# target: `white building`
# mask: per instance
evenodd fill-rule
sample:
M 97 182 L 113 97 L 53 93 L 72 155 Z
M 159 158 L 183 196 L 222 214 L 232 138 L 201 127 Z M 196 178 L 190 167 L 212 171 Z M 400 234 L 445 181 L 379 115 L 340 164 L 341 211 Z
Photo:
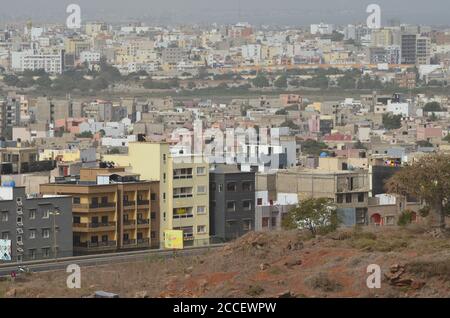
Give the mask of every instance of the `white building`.
M 391 112 L 395 115 L 401 115 L 404 117 L 408 117 L 410 114 L 410 107 L 409 103 L 393 103 L 390 101 L 388 101 L 387 110 L 387 112 Z
M 90 63 L 88 64 L 96 63 L 100 62 L 101 56 L 101 54 L 97 52 L 93 51 L 84 51 L 80 53 L 80 62 L 83 63 Z
M 33 71 L 42 69 L 46 72 L 52 74 L 62 74 L 64 67 L 64 51 L 62 50 L 53 53 L 49 53 L 34 49 L 23 51 L 11 52 L 11 64 L 12 70 L 20 72 L 27 70 Z
M 252 60 L 255 62 L 259 62 L 261 59 L 261 51 L 262 53 L 261 45 L 257 44 L 247 44 L 249 45 L 244 45 L 241 47 L 243 60 L 244 59 L 247 60 Z
M 318 24 L 311 24 L 310 27 L 310 33 L 316 35 L 314 34 L 327 35 L 332 34 L 334 30 L 334 26 L 331 24 L 327 24 L 322 23 Z

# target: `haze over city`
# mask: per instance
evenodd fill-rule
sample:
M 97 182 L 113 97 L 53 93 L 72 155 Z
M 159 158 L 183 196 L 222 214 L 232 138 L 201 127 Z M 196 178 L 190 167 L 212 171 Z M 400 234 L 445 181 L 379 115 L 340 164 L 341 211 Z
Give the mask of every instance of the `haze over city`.
M 35 21 L 58 22 L 64 22 L 66 16 L 65 9 L 68 4 L 75 3 L 81 6 L 83 14 L 83 19 L 90 20 L 101 19 L 110 22 L 120 22 L 138 20 L 149 23 L 170 23 L 174 24 L 183 23 L 201 24 L 214 23 L 230 23 L 242 21 L 258 24 L 304 25 L 322 21 L 328 23 L 345 24 L 365 21 L 367 15 L 365 11 L 368 4 L 376 3 L 382 7 L 382 17 L 385 24 L 392 20 L 399 20 L 404 23 L 442 25 L 448 23 L 448 13 L 450 9 L 450 3 L 445 0 L 432 0 L 428 1 L 412 0 L 380 0 L 376 1 L 346 0 L 339 0 L 335 1 L 323 0 L 310 1 L 304 0 L 232 0 L 228 1 L 212 0 L 169 0 L 161 2 L 154 0 L 131 0 L 127 1 L 111 0 L 97 0 L 93 1 L 85 0 L 73 1 L 47 0 L 37 1 L 29 0 L 9 1 L 1 0 L 0 23 L 23 21 L 30 19 Z

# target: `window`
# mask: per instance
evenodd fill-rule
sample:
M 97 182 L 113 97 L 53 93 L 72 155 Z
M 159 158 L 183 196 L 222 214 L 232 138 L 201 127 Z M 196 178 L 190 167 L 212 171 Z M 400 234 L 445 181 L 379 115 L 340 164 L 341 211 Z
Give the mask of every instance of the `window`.
M 271 218 L 267 217 L 263 217 L 262 220 L 262 226 L 263 228 L 267 228 L 269 225 L 269 219 Z
M 156 232 L 155 231 L 151 231 L 151 238 L 154 239 L 156 238 Z
M 223 190 L 223 184 L 219 184 L 218 191 L 218 192 L 222 192 Z
M 197 167 L 197 175 L 204 175 L 206 171 L 206 168 L 204 167 Z
M 252 191 L 252 182 L 246 182 L 248 181 L 242 183 L 242 187 L 243 191 Z
M 235 192 L 237 189 L 236 183 L 232 182 L 231 182 L 227 184 L 227 191 L 230 191 Z
M 246 231 L 250 231 L 252 228 L 252 220 L 243 220 L 243 230 Z
M 81 200 L 80 201 L 80 197 L 73 197 L 73 204 L 80 204 Z
M 206 226 L 204 225 L 201 225 L 197 226 L 197 233 L 206 233 Z
M 29 253 L 29 259 L 33 260 L 36 259 L 36 249 L 30 249 L 28 255 Z
M 351 203 L 352 201 L 352 194 L 346 194 L 346 203 Z
M 108 216 L 102 216 L 101 219 L 101 223 L 104 224 L 109 224 L 109 221 Z
M 151 193 L 151 201 L 156 201 L 156 193 Z
M 252 201 L 248 200 L 242 202 L 243 208 L 244 210 L 248 211 L 252 209 Z
M 236 207 L 236 205 L 235 201 L 228 201 L 227 204 L 227 211 L 235 211 Z
M 44 209 L 42 218 L 44 219 L 48 219 L 49 217 L 49 210 L 45 210 Z
M 16 238 L 16 239 L 18 243 L 22 243 L 23 241 L 23 237 L 20 235 L 19 234 Z
M 108 197 L 106 196 L 101 198 L 101 203 L 103 204 L 107 204 L 108 202 Z
M 9 218 L 9 213 L 7 212 L 1 212 L 1 221 L 3 222 L 7 222 Z
M 204 206 L 197 206 L 197 214 L 206 214 L 206 207 Z
M 81 222 L 81 217 L 79 216 L 74 216 L 73 219 L 73 223 L 76 224 L 80 224 Z
M 257 205 L 260 206 L 263 204 L 263 199 L 261 198 L 257 198 Z
M 36 219 L 36 210 L 34 209 L 30 210 L 29 211 L 29 219 L 32 220 Z
M 124 233 L 123 235 L 123 239 L 124 241 L 128 241 L 129 239 L 129 234 L 128 233 Z
M 197 187 L 197 193 L 203 194 L 206 193 L 206 187 L 203 185 L 201 185 Z
M 271 227 L 273 228 L 277 226 L 277 219 L 276 217 L 272 217 L 271 220 Z
M 9 240 L 9 232 L 2 232 L 1 237 L 3 240 Z
M 102 242 L 108 242 L 109 240 L 108 235 L 102 235 Z
M 50 229 L 42 229 L 42 237 L 45 238 L 49 238 L 50 236 Z
M 154 220 L 156 219 L 156 212 L 151 212 L 151 219 Z
M 29 232 L 29 238 L 31 239 L 35 239 L 36 237 L 36 230 L 34 229 L 30 229 Z
M 96 244 L 94 243 L 98 243 L 98 236 L 91 236 L 91 243 Z
M 364 196 L 365 198 L 364 193 L 359 193 L 358 196 L 358 202 L 364 202 Z
M 337 197 L 337 203 L 343 203 L 344 201 L 344 196 L 342 194 L 338 194 Z
M 42 253 L 43 257 L 49 257 L 50 255 L 50 248 L 42 248 Z

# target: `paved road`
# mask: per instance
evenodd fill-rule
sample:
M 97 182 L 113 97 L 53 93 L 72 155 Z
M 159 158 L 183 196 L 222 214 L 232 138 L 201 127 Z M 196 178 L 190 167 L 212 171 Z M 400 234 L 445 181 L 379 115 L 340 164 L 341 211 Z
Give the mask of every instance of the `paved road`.
M 151 257 L 163 257 L 168 258 L 177 255 L 181 255 L 185 256 L 202 254 L 208 251 L 222 247 L 224 244 L 218 244 L 202 247 L 196 247 L 186 248 L 182 250 L 171 251 L 165 250 L 149 250 L 128 252 L 86 256 L 65 258 L 55 260 L 51 260 L 28 262 L 0 265 L 0 276 L 9 276 L 13 271 L 18 272 L 19 265 L 28 269 L 32 272 L 42 272 L 66 269 L 68 265 L 75 264 L 82 266 L 92 266 L 125 262 L 139 261 Z

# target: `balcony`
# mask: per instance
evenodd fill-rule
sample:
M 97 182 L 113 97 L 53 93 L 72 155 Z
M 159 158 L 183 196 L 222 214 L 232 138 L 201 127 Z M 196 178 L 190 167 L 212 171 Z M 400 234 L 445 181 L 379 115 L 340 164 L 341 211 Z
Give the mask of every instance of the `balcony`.
M 127 210 L 132 209 L 134 209 L 136 204 L 136 201 L 123 201 L 123 208 Z
M 88 252 L 92 251 L 92 252 L 96 251 L 107 250 L 114 250 L 117 246 L 117 242 L 115 241 L 106 241 L 102 242 L 84 242 L 74 243 L 74 250 L 82 252 Z
M 143 239 L 138 239 L 137 241 L 137 245 L 140 246 L 149 246 L 150 244 L 150 240 L 149 238 L 145 238 Z
M 139 219 L 137 220 L 138 228 L 148 228 L 150 225 L 150 219 Z
M 101 203 L 97 204 L 73 204 L 73 211 L 78 213 L 101 212 L 115 211 L 116 204 L 114 203 Z
M 73 231 L 78 232 L 88 232 L 109 231 L 115 231 L 116 227 L 116 222 L 107 222 L 103 223 L 79 223 L 73 224 Z
M 123 246 L 125 247 L 136 246 L 136 240 L 134 239 L 130 239 L 132 240 L 124 240 L 123 242 Z
M 185 219 L 192 218 L 195 216 L 192 214 L 182 214 L 178 215 L 174 215 L 173 218 L 176 219 Z
M 173 178 L 174 180 L 185 179 L 192 179 L 193 177 L 193 175 L 191 174 L 187 174 L 185 175 L 174 175 Z
M 136 226 L 136 220 L 124 220 L 123 223 L 124 229 L 134 229 Z
M 191 193 L 187 193 L 185 194 L 174 194 L 173 197 L 174 199 L 183 198 L 192 198 L 193 196 L 193 194 Z
M 138 200 L 137 203 L 138 206 L 148 206 L 150 205 L 150 201 L 148 200 Z

